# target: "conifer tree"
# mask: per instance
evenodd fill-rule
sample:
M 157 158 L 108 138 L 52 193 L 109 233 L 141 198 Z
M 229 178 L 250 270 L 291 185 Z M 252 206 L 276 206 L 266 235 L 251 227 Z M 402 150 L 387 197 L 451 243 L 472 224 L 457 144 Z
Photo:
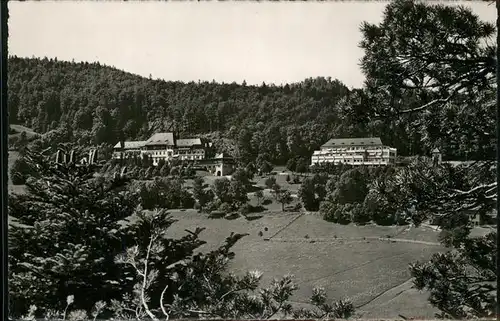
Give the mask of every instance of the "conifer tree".
M 496 279 L 497 239 L 496 230 L 483 237 L 471 237 L 470 213 L 484 217 L 496 206 L 498 190 L 494 168 L 496 164 L 488 161 L 493 159 L 497 141 L 496 132 L 495 88 L 498 92 L 498 43 L 490 41 L 495 34 L 495 26 L 489 22 L 483 21 L 470 8 L 408 0 L 391 1 L 384 11 L 380 24 L 363 23 L 361 30 L 364 36 L 361 45 L 365 52 L 361 65 L 367 79 L 365 84 L 371 100 L 378 102 L 364 112 L 376 118 L 389 118 L 393 120 L 414 119 L 410 136 L 437 145 L 449 154 L 473 153 L 475 159 L 482 161 L 455 169 L 448 166 L 433 166 L 423 163 L 415 164 L 402 171 L 394 181 L 397 188 L 393 189 L 407 205 L 410 199 L 416 209 L 407 213 L 407 219 L 416 224 L 429 220 L 436 222 L 444 231 L 440 238 L 451 251 L 434 255 L 428 262 L 416 262 L 410 266 L 416 288 L 430 291 L 429 301 L 440 310 L 438 317 L 457 319 L 491 317 L 497 315 Z M 497 1 L 497 14 L 500 7 Z M 497 19 L 497 30 L 500 24 Z
M 122 174 L 109 179 L 95 176 L 99 164 L 95 163 L 95 153 L 91 152 L 82 163 L 79 162 L 84 154 L 80 151 L 62 148 L 54 155 L 47 150 L 40 153 L 27 151 L 24 160 L 30 166 L 31 176 L 26 183 L 27 193 L 22 195 L 10 195 L 9 200 L 9 215 L 17 219 L 18 224 L 12 225 L 10 231 L 9 280 L 11 307 L 10 314 L 17 315 L 33 304 L 39 307 L 49 307 L 53 309 L 63 309 L 66 296 L 77 293 L 77 308 L 90 309 L 94 303 L 103 298 L 116 297 L 128 284 L 114 262 L 114 256 L 120 252 L 130 239 L 124 232 L 120 222 L 133 214 L 138 204 L 138 197 L 125 189 L 127 181 Z

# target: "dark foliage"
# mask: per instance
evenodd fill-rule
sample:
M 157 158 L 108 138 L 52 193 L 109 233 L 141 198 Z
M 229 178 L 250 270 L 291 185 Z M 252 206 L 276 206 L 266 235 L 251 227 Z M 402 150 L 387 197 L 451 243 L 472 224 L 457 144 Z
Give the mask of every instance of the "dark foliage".
M 28 163 L 22 158 L 17 158 L 13 163 L 10 170 L 10 177 L 13 185 L 21 185 L 25 184 L 27 179 L 31 174 L 31 168 L 30 168 Z
M 116 297 L 130 285 L 114 263 L 114 256 L 123 250 L 123 245 L 131 241 L 122 227 L 120 222 L 134 213 L 139 201 L 138 197 L 126 189 L 126 180 L 119 176 L 109 179 L 94 176 L 97 164 L 80 165 L 76 160 L 81 153 L 67 153 L 68 160 L 61 162 L 61 157 L 37 153 L 28 152 L 24 158 L 32 170 L 31 176 L 26 183 L 27 194 L 9 196 L 9 215 L 17 219 L 18 224 L 12 225 L 9 234 L 10 241 L 9 266 L 10 313 L 15 316 L 25 311 L 30 304 L 53 309 L 64 309 L 66 295 L 77 293 L 81 299 L 78 303 L 78 308 L 90 310 L 94 302 L 106 298 Z

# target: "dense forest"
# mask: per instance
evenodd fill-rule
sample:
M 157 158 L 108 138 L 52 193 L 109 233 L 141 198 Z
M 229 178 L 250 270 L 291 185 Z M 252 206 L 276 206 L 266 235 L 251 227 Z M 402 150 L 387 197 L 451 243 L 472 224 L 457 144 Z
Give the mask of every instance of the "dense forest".
M 422 126 L 421 115 L 409 114 L 395 119 L 368 112 L 384 105 L 366 89 L 349 89 L 341 81 L 322 77 L 307 79 L 301 82 L 279 86 L 263 83 L 259 86 L 205 82 L 182 82 L 148 79 L 96 63 L 77 63 L 47 59 L 10 57 L 8 76 L 10 123 L 23 125 L 41 133 L 47 133 L 48 142 L 72 141 L 84 146 L 108 144 L 114 145 L 119 139 L 147 139 L 153 132 L 175 130 L 182 136 L 204 135 L 212 139 L 218 148 L 232 154 L 244 162 L 254 161 L 258 158 L 277 164 L 284 164 L 291 158 L 310 158 L 311 152 L 332 137 L 380 136 L 383 142 L 397 148 L 400 155 L 428 154 L 433 147 L 440 147 L 448 158 L 474 157 L 477 152 L 460 150 L 458 146 L 463 138 L 475 135 L 464 131 L 460 123 L 471 119 L 454 119 L 452 111 L 438 118 L 435 114 L 425 115 L 434 119 L 431 127 Z M 408 104 L 420 102 L 407 95 L 403 100 Z M 489 115 L 484 115 L 473 116 L 477 122 L 482 121 Z M 478 151 L 481 155 L 493 155 L 491 150 Z M 459 129 L 454 137 L 450 129 Z M 472 130 L 483 130 L 477 126 Z

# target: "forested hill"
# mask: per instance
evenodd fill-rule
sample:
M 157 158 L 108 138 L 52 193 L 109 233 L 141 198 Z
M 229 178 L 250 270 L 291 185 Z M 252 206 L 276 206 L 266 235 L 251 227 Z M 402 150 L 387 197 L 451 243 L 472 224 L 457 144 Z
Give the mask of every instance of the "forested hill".
M 245 162 L 266 160 L 276 164 L 284 164 L 291 158 L 309 159 L 313 151 L 331 137 L 353 137 L 380 136 L 384 143 L 397 148 L 399 155 L 426 154 L 437 145 L 451 159 L 463 157 L 464 151 L 460 146 L 464 134 L 475 136 L 475 132 L 456 131 L 454 136 L 449 134 L 449 128 L 465 129 L 464 124 L 471 124 L 471 118 L 452 120 L 444 109 L 428 115 L 429 121 L 422 121 L 421 115 L 410 114 L 396 119 L 371 117 L 368 111 L 383 104 L 364 89 L 348 89 L 341 81 L 320 77 L 306 79 L 302 82 L 278 86 L 262 83 L 259 87 L 233 83 L 164 81 L 146 78 L 95 63 L 75 63 L 46 59 L 33 59 L 10 57 L 8 73 L 10 123 L 22 125 L 44 135 L 44 144 L 75 141 L 82 146 L 113 145 L 121 139 L 147 139 L 153 132 L 175 130 L 183 137 L 202 135 L 210 137 L 218 149 L 232 154 Z M 472 131 L 483 130 L 481 126 L 468 127 Z M 482 115 L 470 115 L 480 123 Z M 475 154 L 484 155 L 484 151 L 480 150 Z M 475 151 L 469 151 L 470 157 Z
M 182 135 L 186 136 L 195 134 L 217 132 L 222 136 L 253 145 L 240 148 L 243 153 L 255 155 L 267 152 L 271 161 L 278 162 L 296 154 L 305 155 L 334 134 L 341 134 L 347 130 L 338 105 L 349 93 L 349 89 L 339 81 L 325 78 L 306 79 L 302 82 L 282 86 L 266 85 L 254 86 L 208 82 L 179 82 L 148 79 L 96 63 L 78 63 L 59 61 L 51 59 L 33 59 L 10 57 L 8 74 L 10 122 L 27 126 L 40 133 L 63 128 L 70 138 L 77 137 L 84 144 L 116 143 L 121 135 L 126 139 L 144 139 L 155 131 L 169 130 L 174 123 Z

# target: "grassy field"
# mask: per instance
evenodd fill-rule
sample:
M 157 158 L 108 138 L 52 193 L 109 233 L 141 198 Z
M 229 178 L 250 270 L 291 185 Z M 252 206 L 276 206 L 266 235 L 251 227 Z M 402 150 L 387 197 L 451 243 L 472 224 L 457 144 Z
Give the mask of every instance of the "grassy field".
M 327 223 L 323 221 L 319 213 L 312 213 L 302 217 L 294 224 L 289 227 L 285 230 L 274 237 L 274 239 L 281 238 L 287 239 L 296 238 L 314 237 L 320 240 L 342 239 L 353 240 L 358 240 L 364 238 L 392 238 L 414 240 L 419 240 L 429 242 L 438 242 L 438 233 L 431 228 L 422 227 L 418 228 L 405 226 L 379 226 L 375 225 L 357 226 L 353 224 L 345 225 Z M 322 221 L 322 225 L 317 223 Z
M 426 302 L 426 293 L 420 293 L 411 288 L 408 263 L 418 260 L 428 259 L 432 253 L 443 250 L 440 246 L 407 242 L 361 239 L 390 235 L 402 237 L 401 228 L 342 226 L 325 222 L 316 215 L 301 213 L 291 213 L 271 212 L 265 213 L 261 219 L 250 221 L 240 218 L 234 220 L 216 219 L 209 219 L 193 211 L 175 211 L 171 214 L 178 220 L 169 231 L 172 237 L 179 237 L 185 234 L 185 229 L 193 229 L 198 226 L 207 228 L 200 237 L 208 243 L 199 250 L 206 251 L 220 245 L 231 232 L 250 233 L 233 247 L 237 256 L 231 264 L 232 272 L 239 273 L 254 269 L 264 272 L 263 283 L 267 284 L 274 278 L 278 278 L 288 273 L 293 274 L 300 287 L 294 296 L 292 301 L 305 306 L 314 286 L 324 286 L 331 299 L 351 298 L 356 306 L 360 316 L 367 318 L 383 317 L 388 318 L 397 317 L 399 313 L 408 316 L 433 317 L 434 309 Z M 433 232 L 414 228 L 414 235 L 421 237 L 415 241 L 432 241 L 434 236 Z M 339 235 L 337 239 L 328 233 L 329 229 Z M 407 239 L 411 240 L 411 234 L 407 234 Z M 307 233 L 309 238 L 303 238 Z
M 200 237 L 207 242 L 199 251 L 208 251 L 222 244 L 227 236 L 232 232 L 249 234 L 237 243 L 234 248 L 237 257 L 231 262 L 231 270 L 236 273 L 243 273 L 248 270 L 257 269 L 264 272 L 263 284 L 267 284 L 274 278 L 278 278 L 286 274 L 293 274 L 299 287 L 293 298 L 293 304 L 306 306 L 314 286 L 324 286 L 331 299 L 350 298 L 354 302 L 359 317 L 368 318 L 397 318 L 399 314 L 409 317 L 433 318 L 436 311 L 427 301 L 427 294 L 419 292 L 412 288 L 408 267 L 408 263 L 418 260 L 426 260 L 434 253 L 445 250 L 437 243 L 438 231 L 425 227 L 395 227 L 340 225 L 326 222 L 316 213 L 299 212 L 295 213 L 281 212 L 281 205 L 274 201 L 267 206 L 267 211 L 259 214 L 260 218 L 249 221 L 242 217 L 233 220 L 221 219 L 211 219 L 193 210 L 172 210 L 171 215 L 178 220 L 168 231 L 170 237 L 178 238 L 186 234 L 185 229 L 206 228 Z M 277 171 L 277 182 L 284 188 L 290 190 L 295 196 L 300 185 L 286 183 L 286 176 Z M 255 177 L 254 182 L 256 187 L 264 190 L 265 197 L 272 199 L 270 191 L 265 188 L 265 177 Z M 9 185 L 9 192 L 22 192 L 23 187 Z M 10 152 L 8 157 L 11 162 L 18 157 L 17 153 Z M 217 178 L 206 176 L 205 183 L 210 184 Z M 249 193 L 250 202 L 255 205 L 256 201 L 254 194 Z M 192 181 L 187 180 L 186 185 L 191 187 Z M 295 198 L 294 203 L 299 201 Z
M 29 139 L 35 136 L 39 136 L 40 134 L 37 133 L 31 129 L 22 125 L 10 124 L 9 126 L 13 133 L 9 134 L 10 137 L 19 136 L 20 136 L 22 132 L 25 132 L 26 133 L 26 137 Z

